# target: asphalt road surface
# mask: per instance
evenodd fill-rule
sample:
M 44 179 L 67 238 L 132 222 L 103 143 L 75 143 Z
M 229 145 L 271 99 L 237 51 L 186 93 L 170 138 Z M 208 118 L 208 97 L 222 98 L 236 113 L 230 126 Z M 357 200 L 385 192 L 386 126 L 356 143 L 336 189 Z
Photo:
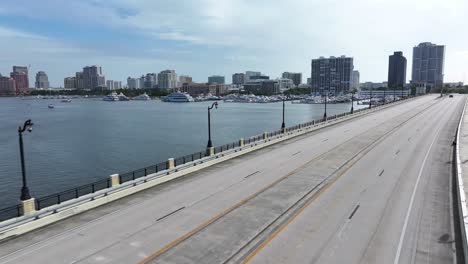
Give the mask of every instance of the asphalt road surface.
M 451 182 L 451 145 L 466 97 L 443 98 L 425 96 L 368 115 L 323 129 L 222 163 L 175 181 L 151 189 L 0 244 L 0 263 L 452 263 L 456 262 L 456 252 Z

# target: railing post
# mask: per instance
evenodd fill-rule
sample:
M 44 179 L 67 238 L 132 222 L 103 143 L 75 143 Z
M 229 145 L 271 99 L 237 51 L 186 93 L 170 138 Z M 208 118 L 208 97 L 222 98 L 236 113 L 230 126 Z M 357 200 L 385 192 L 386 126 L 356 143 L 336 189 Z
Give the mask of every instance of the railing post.
M 240 138 L 239 142 L 239 146 L 242 147 L 244 146 L 244 142 L 245 143 L 243 138 Z
M 174 158 L 169 158 L 167 162 L 167 167 L 168 171 L 169 169 L 173 169 L 175 167 L 174 164 Z
M 264 140 L 268 139 L 268 133 L 266 132 L 263 133 L 263 138 Z
M 116 187 L 120 185 L 120 179 L 119 174 L 112 174 L 111 176 L 110 174 L 111 186 L 112 187 Z
M 30 199 L 22 201 L 21 200 L 22 206 L 22 212 L 21 212 L 23 216 L 31 215 L 32 214 L 36 212 L 35 204 L 35 200 L 34 198 L 30 198 Z

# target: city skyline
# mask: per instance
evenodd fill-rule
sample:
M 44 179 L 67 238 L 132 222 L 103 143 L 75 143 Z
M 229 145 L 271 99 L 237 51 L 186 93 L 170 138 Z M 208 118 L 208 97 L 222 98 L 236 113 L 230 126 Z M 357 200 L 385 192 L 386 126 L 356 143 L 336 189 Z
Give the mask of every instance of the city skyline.
M 462 18 L 468 4 L 460 0 L 424 2 L 424 7 L 420 1 L 373 1 L 365 0 L 357 2 L 341 1 L 334 3 L 311 1 L 278 2 L 266 4 L 241 1 L 184 1 L 169 5 L 164 0 L 153 3 L 134 1 L 109 1 L 105 6 L 92 1 L 80 1 L 69 3 L 47 0 L 39 2 L 20 0 L 13 2 L 0 4 L 0 37 L 5 40 L 0 44 L 1 65 L 0 73 L 7 75 L 12 65 L 31 65 L 30 72 L 45 71 L 49 77 L 50 86 L 55 87 L 63 86 L 63 79 L 85 65 L 101 65 L 107 78 L 124 82 L 128 76 L 138 76 L 143 73 L 174 69 L 181 74 L 191 75 L 195 82 L 202 82 L 210 75 L 231 76 L 235 72 L 258 71 L 273 77 L 280 77 L 283 71 L 301 72 L 305 81 L 309 76 L 311 58 L 347 55 L 354 58 L 354 67 L 360 71 L 362 81 L 381 82 L 387 80 L 388 64 L 388 55 L 399 49 L 408 58 L 407 83 L 411 77 L 412 48 L 422 42 L 431 42 L 447 46 L 444 82 L 466 81 L 468 74 L 468 48 L 462 45 L 468 42 L 467 37 L 447 30 L 455 25 L 459 28 L 465 28 L 468 23 Z M 333 14 L 336 18 L 329 23 L 309 22 L 308 16 L 315 17 L 313 21 L 320 21 L 321 13 Z M 286 13 L 294 14 L 292 19 L 277 21 Z M 445 14 L 442 20 L 429 20 L 423 18 L 439 16 Z M 266 8 L 270 12 L 257 12 Z M 397 38 L 389 37 L 398 34 Z M 29 10 L 37 10 L 32 14 Z

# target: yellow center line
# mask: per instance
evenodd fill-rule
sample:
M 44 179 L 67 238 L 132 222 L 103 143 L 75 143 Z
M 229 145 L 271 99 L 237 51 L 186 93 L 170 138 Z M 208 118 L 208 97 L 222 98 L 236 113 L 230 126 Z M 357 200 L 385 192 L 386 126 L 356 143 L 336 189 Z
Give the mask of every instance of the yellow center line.
M 179 237 L 142 260 L 137 264 L 142 264 L 146 263 L 152 259 L 157 257 L 172 247 L 173 247 L 191 236 L 212 223 L 234 210 L 264 191 L 270 188 L 279 182 L 289 177 L 305 167 L 312 162 L 317 160 L 345 144 L 367 132 L 375 128 L 371 128 L 351 138 L 323 153 L 317 156 L 303 164 L 287 174 L 269 184 L 243 199 L 237 203 L 211 218 L 202 223 L 187 233 Z M 298 213 L 302 212 L 305 208 L 318 198 L 318 196 L 331 186 L 334 182 L 350 169 L 355 163 L 354 161 L 349 168 L 339 175 L 319 191 L 317 197 L 315 197 L 310 201 L 302 208 L 298 212 Z M 297 212 L 292 218 L 286 225 L 282 227 L 275 233 L 273 237 L 270 238 L 266 241 L 271 241 L 282 230 L 291 222 L 298 216 Z M 263 244 L 252 253 L 257 253 L 267 244 Z M 244 263 L 247 263 L 255 255 L 250 255 Z
M 309 201 L 301 208 L 284 224 L 276 231 L 247 257 L 242 263 L 244 264 L 248 263 L 262 250 L 274 239 L 288 226 L 307 208 L 323 194 L 327 190 L 340 178 L 344 175 L 361 159 L 366 155 L 363 155 L 350 164 L 351 165 L 340 174 L 317 192 L 313 198 Z
M 234 205 L 228 208 L 217 215 L 206 221 L 202 223 L 187 233 L 176 239 L 145 258 L 137 263 L 143 264 L 158 256 L 172 247 L 176 245 L 207 226 L 230 212 L 244 204 L 251 199 L 262 192 L 270 188 L 279 182 L 287 178 L 296 173 L 312 162 L 319 159 L 325 155 L 333 151 L 342 145 L 354 139 L 353 137 L 325 152 L 317 156 L 303 164 L 287 174 L 269 184 L 243 199 Z

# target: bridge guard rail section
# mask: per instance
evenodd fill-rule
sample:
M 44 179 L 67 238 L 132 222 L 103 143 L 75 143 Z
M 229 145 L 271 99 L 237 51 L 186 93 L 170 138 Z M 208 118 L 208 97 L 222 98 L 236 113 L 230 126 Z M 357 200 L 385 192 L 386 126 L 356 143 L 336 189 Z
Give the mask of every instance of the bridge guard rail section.
M 401 100 L 369 109 L 365 108 L 355 110 L 353 114 L 347 113 L 331 116 L 325 119 L 319 119 L 289 127 L 285 131 L 279 130 L 245 139 L 243 145 L 237 142 L 215 147 L 214 155 L 210 156 L 206 151 L 200 152 L 174 159 L 174 167 L 170 168 L 168 161 L 119 175 L 119 186 L 113 186 L 110 178 L 105 179 L 48 196 L 38 198 L 35 203 L 37 211 L 29 215 L 22 215 L 22 208 L 21 204 L 2 209 L 0 209 L 0 241 L 8 237 L 21 234 L 99 206 L 184 175 L 261 148 L 287 140 L 294 137 L 302 135 L 333 124 L 351 119 L 401 103 L 406 100 Z M 17 228 L 29 224 L 27 228 Z M 49 221 L 40 221 L 50 217 Z
M 461 232 L 461 236 L 463 251 L 464 263 L 468 264 L 468 239 L 467 235 L 468 225 L 468 211 L 464 185 L 463 180 L 463 173 L 461 164 L 460 151 L 460 133 L 463 122 L 464 117 L 467 103 L 465 97 L 465 102 L 463 110 L 457 129 L 456 133 L 455 152 L 455 160 L 456 178 L 455 176 L 457 191 L 457 199 L 458 213 Z

